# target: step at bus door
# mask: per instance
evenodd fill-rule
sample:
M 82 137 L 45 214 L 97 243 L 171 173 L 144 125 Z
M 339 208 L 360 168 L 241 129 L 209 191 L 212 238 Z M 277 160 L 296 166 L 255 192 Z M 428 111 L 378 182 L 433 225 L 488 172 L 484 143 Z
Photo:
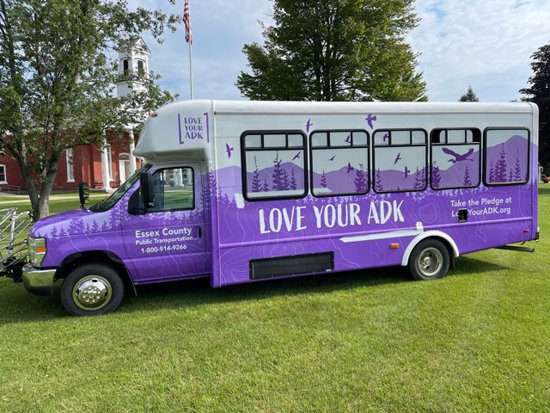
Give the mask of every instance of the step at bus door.
M 131 214 L 127 224 L 122 230 L 127 253 L 126 262 L 136 283 L 175 279 L 204 275 L 210 272 L 210 255 L 206 252 L 209 247 L 208 236 L 210 228 L 207 224 L 205 205 L 208 198 L 206 192 L 206 167 L 202 164 L 185 163 L 180 166 L 154 167 L 151 171 L 154 197 L 152 206 L 145 212 Z M 141 196 L 138 190 L 133 196 Z

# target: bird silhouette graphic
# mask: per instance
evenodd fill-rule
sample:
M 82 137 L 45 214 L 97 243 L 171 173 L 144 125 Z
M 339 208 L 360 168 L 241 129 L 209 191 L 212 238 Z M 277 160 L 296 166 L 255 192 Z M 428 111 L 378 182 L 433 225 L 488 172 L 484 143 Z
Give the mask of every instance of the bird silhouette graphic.
M 368 124 L 371 129 L 374 129 L 374 122 L 376 122 L 377 118 L 377 116 L 372 114 L 368 114 L 366 120 Z
M 405 166 L 404 171 L 404 178 L 407 179 L 410 174 L 411 171 L 409 170 L 407 166 Z
M 386 141 L 389 143 L 390 136 L 389 133 L 385 133 L 383 137 L 383 142 L 387 142 Z
M 294 160 L 300 159 L 301 155 L 301 152 L 299 152 L 291 159 Z
M 350 133 L 347 137 L 345 141 L 346 143 L 351 144 L 352 142 L 352 134 Z
M 401 153 L 398 153 L 394 161 L 394 165 L 395 165 L 402 159 L 401 157 Z
M 350 174 L 354 169 L 350 162 L 348 162 L 347 169 L 347 174 Z
M 330 158 L 329 157 L 329 161 L 334 161 L 335 159 L 335 155 Z
M 308 119 L 305 126 L 306 126 L 306 132 L 309 133 L 313 125 L 313 121 L 312 123 L 311 119 Z
M 234 149 L 231 145 L 227 144 L 226 145 L 226 152 L 228 156 L 228 157 L 230 160 L 232 156 L 232 152 L 234 151 Z
M 462 162 L 467 160 L 472 162 L 473 161 L 470 157 L 474 152 L 474 148 L 472 148 L 466 153 L 461 155 L 448 148 L 441 148 L 444 153 L 454 157 L 454 159 L 449 159 L 449 162 L 454 163 Z

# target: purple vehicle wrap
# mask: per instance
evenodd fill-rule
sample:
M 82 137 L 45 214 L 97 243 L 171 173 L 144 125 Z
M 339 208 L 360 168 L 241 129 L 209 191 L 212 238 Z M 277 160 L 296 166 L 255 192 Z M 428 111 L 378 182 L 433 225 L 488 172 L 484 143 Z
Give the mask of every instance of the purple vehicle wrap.
M 136 151 L 151 163 L 150 173 L 176 167 L 192 168 L 193 206 L 188 208 L 135 214 L 130 206 L 140 195 L 140 182 L 136 178 L 107 210 L 77 210 L 46 218 L 35 224 L 30 236 L 46 238 L 48 252 L 42 264 L 46 268 L 59 268 L 74 255 L 92 252 L 107 253 L 123 264 L 135 285 L 205 276 L 209 276 L 213 287 L 258 281 L 269 278 L 407 264 L 413 248 L 426 238 L 440 238 L 455 256 L 537 238 L 538 231 L 537 214 L 537 112 L 531 105 L 519 104 L 499 107 L 454 105 L 446 111 L 442 106 L 359 104 L 328 106 L 280 103 L 261 109 L 245 103 L 219 105 L 209 102 L 175 104 L 160 110 L 158 117 L 148 122 Z M 275 258 L 310 257 L 331 259 L 323 271 L 285 270 L 254 277 L 255 265 Z M 440 119 L 423 116 L 432 112 L 441 114 Z

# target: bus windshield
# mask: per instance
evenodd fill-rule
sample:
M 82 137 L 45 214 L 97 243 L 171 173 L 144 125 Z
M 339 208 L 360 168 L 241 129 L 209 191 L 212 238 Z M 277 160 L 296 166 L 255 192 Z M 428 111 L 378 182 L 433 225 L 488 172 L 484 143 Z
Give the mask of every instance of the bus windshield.
M 127 192 L 139 179 L 141 169 L 138 169 L 121 185 L 108 197 L 91 206 L 89 210 L 93 212 L 104 212 L 112 208 Z

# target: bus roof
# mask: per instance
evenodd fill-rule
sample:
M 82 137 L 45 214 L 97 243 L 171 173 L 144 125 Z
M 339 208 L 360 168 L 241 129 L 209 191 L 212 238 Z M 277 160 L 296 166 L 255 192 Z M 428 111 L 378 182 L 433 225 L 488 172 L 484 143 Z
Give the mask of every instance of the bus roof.
M 535 105 L 527 102 L 498 103 L 474 103 L 452 102 L 445 103 L 417 102 L 294 102 L 272 101 L 208 101 L 216 114 L 278 114 L 282 113 L 297 114 L 336 114 L 393 113 L 530 113 L 534 112 Z M 191 102 L 180 102 L 185 106 Z
M 195 100 L 175 102 L 161 107 L 146 121 L 135 151 L 136 155 L 152 159 L 162 157 L 171 157 L 184 151 L 191 155 L 195 150 L 195 155 L 204 157 L 209 147 L 213 133 L 208 118 L 210 113 L 215 116 L 294 115 L 314 116 L 319 115 L 354 115 L 365 116 L 369 114 L 377 115 L 390 114 L 400 115 L 465 114 L 536 114 L 538 110 L 535 104 L 522 102 L 506 103 L 463 103 L 455 102 L 449 103 L 401 102 L 391 103 L 369 102 L 292 102 L 270 101 L 234 101 Z

